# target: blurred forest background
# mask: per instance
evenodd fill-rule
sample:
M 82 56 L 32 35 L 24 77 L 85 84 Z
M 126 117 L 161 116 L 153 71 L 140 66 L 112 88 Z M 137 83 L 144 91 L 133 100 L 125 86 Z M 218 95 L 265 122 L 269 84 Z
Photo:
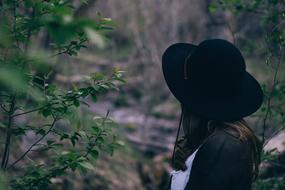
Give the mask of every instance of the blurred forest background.
M 0 0 L 0 6 L 0 142 L 0 154 L 1 162 L 0 189 L 53 189 L 144 190 L 165 189 L 171 169 L 170 160 L 180 113 L 180 106 L 166 87 L 161 71 L 161 55 L 168 46 L 176 42 L 187 42 L 197 44 L 207 38 L 222 38 L 233 42 L 242 52 L 246 60 L 248 70 L 262 85 L 266 97 L 260 110 L 246 119 L 264 144 L 264 150 L 260 167 L 260 176 L 253 185 L 255 190 L 285 190 L 285 67 L 284 63 L 285 27 L 285 4 L 283 0 L 113 0 L 52 0 L 48 1 L 34 0 Z

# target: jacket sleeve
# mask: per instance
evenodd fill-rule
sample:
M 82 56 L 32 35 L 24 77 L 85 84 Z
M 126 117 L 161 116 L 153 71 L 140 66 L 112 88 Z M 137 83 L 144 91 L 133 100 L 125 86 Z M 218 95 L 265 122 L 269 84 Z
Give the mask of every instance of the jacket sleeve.
M 241 158 L 244 157 L 243 152 L 243 147 L 241 141 L 222 132 L 215 132 L 215 134 L 210 137 L 200 149 L 199 149 L 193 162 L 191 173 L 185 190 L 228 190 L 239 189 L 238 186 L 243 184 L 238 183 L 244 183 L 244 179 L 241 179 L 243 174 L 245 163 Z

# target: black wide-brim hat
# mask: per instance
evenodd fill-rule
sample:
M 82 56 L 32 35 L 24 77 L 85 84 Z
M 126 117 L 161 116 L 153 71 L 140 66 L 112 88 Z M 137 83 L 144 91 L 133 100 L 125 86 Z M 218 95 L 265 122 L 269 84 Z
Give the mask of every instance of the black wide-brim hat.
M 172 93 L 188 111 L 192 112 L 211 120 L 222 121 L 236 121 L 257 111 L 263 102 L 263 92 L 257 80 L 250 74 L 246 71 L 246 67 L 244 59 L 240 51 L 231 43 L 225 40 L 219 39 L 210 39 L 202 42 L 198 45 L 187 43 L 176 43 L 168 47 L 165 51 L 162 57 L 162 67 L 165 80 L 169 88 Z

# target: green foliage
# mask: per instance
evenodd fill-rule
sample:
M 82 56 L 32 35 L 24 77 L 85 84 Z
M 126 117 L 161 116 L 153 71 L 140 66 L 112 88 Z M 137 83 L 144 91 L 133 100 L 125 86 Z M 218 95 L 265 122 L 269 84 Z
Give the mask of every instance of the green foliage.
M 42 189 L 51 183 L 50 179 L 54 177 L 66 175 L 69 169 L 73 171 L 78 170 L 85 173 L 89 170 L 95 170 L 94 164 L 95 164 L 101 151 L 107 152 L 112 155 L 114 149 L 121 145 L 116 141 L 116 136 L 112 135 L 112 129 L 114 126 L 114 122 L 106 117 L 104 118 L 99 117 L 94 119 L 94 126 L 88 127 L 87 129 L 79 128 L 74 132 L 67 133 L 56 128 L 51 131 L 58 136 L 49 141 L 40 147 L 41 151 L 42 152 L 47 150 L 52 157 L 48 160 L 50 164 L 44 164 L 32 165 L 26 168 L 24 175 L 13 180 L 11 184 L 13 189 Z M 63 149 L 61 146 L 67 146 Z
M 276 178 L 271 178 L 263 180 L 259 179 L 256 181 L 255 185 L 255 189 L 262 190 L 269 190 L 267 189 L 274 190 L 281 190 L 285 188 L 285 178 L 283 177 L 278 177 Z
M 114 134 L 115 123 L 108 116 L 109 112 L 103 117 L 96 117 L 84 124 L 74 117 L 83 106 L 89 106 L 87 100 L 97 101 L 99 95 L 111 90 L 119 90 L 118 85 L 125 83 L 122 70 L 115 68 L 109 75 L 97 72 L 91 74 L 78 86 L 73 84 L 73 88 L 68 90 L 63 88 L 54 81 L 55 69 L 56 64 L 62 64 L 63 59 L 58 59 L 61 55 L 74 56 L 83 48 L 87 48 L 87 41 L 102 46 L 104 40 L 99 31 L 112 29 L 113 21 L 103 17 L 99 13 L 97 19 L 93 20 L 87 18 L 74 16 L 76 9 L 70 1 L 54 0 L 48 1 L 28 0 L 24 1 L 14 0 L 12 1 L 1 1 L 0 6 L 0 100 L 1 109 L 0 116 L 5 119 L 0 123 L 1 137 L 1 142 L 4 148 L 1 160 L 1 168 L 9 178 L 9 183 L 0 183 L 0 188 L 7 185 L 14 189 L 31 189 L 35 190 L 47 188 L 51 183 L 51 179 L 55 177 L 66 176 L 68 172 L 78 170 L 84 173 L 95 169 L 96 160 L 105 152 L 111 155 L 121 145 Z M 22 153 L 16 146 L 28 132 L 33 134 L 37 137 L 27 150 Z M 19 116 L 29 118 L 29 123 L 14 122 Z M 39 152 L 40 157 L 34 157 L 31 152 Z M 16 155 L 16 160 L 10 160 L 10 154 Z M 44 44 L 38 43 L 45 40 Z M 91 113 L 83 113 L 87 115 Z

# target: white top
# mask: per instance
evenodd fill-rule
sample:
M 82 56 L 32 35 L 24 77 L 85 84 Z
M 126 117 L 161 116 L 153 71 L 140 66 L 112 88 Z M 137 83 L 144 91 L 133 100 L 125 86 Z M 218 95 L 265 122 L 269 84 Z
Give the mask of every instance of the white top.
M 193 161 L 197 152 L 200 147 L 198 147 L 187 159 L 185 162 L 187 169 L 185 171 L 179 170 L 178 171 L 174 170 L 169 174 L 172 175 L 171 184 L 171 190 L 184 190 L 189 179 L 189 178 L 191 171 Z

